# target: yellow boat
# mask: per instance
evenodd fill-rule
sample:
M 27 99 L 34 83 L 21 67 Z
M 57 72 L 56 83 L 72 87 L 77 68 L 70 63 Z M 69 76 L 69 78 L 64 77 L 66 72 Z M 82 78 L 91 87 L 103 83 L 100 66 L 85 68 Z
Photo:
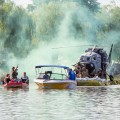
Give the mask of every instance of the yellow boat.
M 39 88 L 50 89 L 75 89 L 77 84 L 77 82 L 76 81 L 67 79 L 67 71 L 68 67 L 64 66 L 56 65 L 38 65 L 40 66 L 35 66 L 37 78 L 33 80 L 35 81 L 34 82 L 38 85 Z M 45 79 L 44 77 L 45 73 L 46 72 L 49 77 L 49 79 Z M 42 69 L 42 71 L 40 72 L 39 73 L 40 69 Z M 43 70 L 44 69 L 42 68 L 46 68 L 46 71 L 45 69 Z M 41 72 L 43 71 L 44 71 L 45 72 Z

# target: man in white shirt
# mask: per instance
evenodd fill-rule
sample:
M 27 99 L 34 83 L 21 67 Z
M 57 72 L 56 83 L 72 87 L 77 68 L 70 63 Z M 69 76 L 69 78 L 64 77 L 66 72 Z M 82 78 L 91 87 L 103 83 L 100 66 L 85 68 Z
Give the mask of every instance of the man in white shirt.
M 21 78 L 22 82 L 29 84 L 29 78 L 26 74 L 26 72 L 24 72 L 22 77 Z

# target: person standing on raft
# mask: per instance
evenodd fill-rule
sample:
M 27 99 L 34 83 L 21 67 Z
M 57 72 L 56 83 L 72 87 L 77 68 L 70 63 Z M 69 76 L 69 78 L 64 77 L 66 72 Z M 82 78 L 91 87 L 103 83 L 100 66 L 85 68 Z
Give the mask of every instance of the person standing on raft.
M 17 76 L 18 74 L 17 69 L 18 71 L 18 65 L 15 69 L 14 65 L 12 68 L 12 79 L 13 79 L 17 80 Z

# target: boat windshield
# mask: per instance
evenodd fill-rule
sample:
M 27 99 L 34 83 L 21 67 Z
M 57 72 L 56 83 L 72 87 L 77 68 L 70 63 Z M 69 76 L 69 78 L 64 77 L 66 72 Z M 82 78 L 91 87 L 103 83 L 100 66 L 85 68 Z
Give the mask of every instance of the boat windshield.
M 49 75 L 50 80 L 56 79 L 55 80 L 59 79 L 60 80 L 67 79 L 67 68 L 59 67 L 55 67 L 51 66 L 53 67 L 50 66 L 48 67 L 44 67 L 36 68 L 36 72 L 37 78 L 42 79 L 43 79 L 43 77 L 47 71 L 47 75 Z
M 49 77 L 50 75 L 50 80 L 63 80 L 67 79 L 67 76 L 64 74 L 55 73 L 49 74 L 48 72 Z M 38 77 L 39 79 L 43 79 L 44 73 L 40 73 Z

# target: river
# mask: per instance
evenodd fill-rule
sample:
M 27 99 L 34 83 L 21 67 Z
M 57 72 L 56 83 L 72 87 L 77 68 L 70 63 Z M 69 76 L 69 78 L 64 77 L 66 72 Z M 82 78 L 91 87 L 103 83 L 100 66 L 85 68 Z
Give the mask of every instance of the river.
M 0 120 L 114 120 L 120 120 L 120 86 L 116 86 L 98 87 L 78 87 L 74 90 L 38 90 L 36 84 L 32 83 L 30 83 L 29 89 L 10 89 L 8 90 L 0 86 Z

